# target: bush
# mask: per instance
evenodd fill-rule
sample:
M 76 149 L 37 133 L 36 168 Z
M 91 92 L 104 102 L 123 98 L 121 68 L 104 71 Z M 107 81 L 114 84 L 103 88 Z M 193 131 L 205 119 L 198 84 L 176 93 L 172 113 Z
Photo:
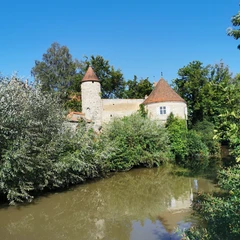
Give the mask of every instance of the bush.
M 209 163 L 209 154 L 207 146 L 202 142 L 201 138 L 197 133 L 196 131 L 192 130 L 190 130 L 187 135 L 187 143 L 188 153 L 184 163 L 186 167 L 187 167 L 193 170 L 197 171 L 201 170 L 206 169 Z
M 28 87 L 19 80 L 14 80 L 8 81 L 3 78 L 0 82 L 0 186 L 0 193 L 6 196 L 10 203 L 19 202 L 26 200 L 31 201 L 35 192 L 62 187 L 78 183 L 90 178 L 101 176 L 105 171 L 105 159 L 109 158 L 110 151 L 107 145 L 108 141 L 103 142 L 91 131 L 86 129 L 82 124 L 76 132 L 71 131 L 65 127 L 64 123 L 63 110 L 57 99 L 48 94 L 43 94 L 38 88 Z
M 53 177 L 50 182 L 48 188 L 52 189 L 58 187 L 66 187 L 72 184 L 80 183 L 88 179 L 99 177 L 103 176 L 108 170 L 106 160 L 111 158 L 112 148 L 108 141 L 103 142 L 91 129 L 88 130 L 83 123 L 78 125 L 76 132 L 72 132 L 67 129 L 60 136 L 55 139 L 57 140 L 50 145 L 54 149 L 58 148 L 59 150 L 57 158 L 59 160 L 54 163 L 53 170 Z
M 171 150 L 175 158 L 175 161 L 180 164 L 183 162 L 186 157 L 188 153 L 187 148 L 187 133 L 188 131 L 186 125 L 186 121 L 182 119 L 180 119 L 176 117 L 171 113 L 168 118 L 166 123 L 166 127 L 169 135 L 171 146 Z
M 194 131 L 195 129 L 197 133 L 200 137 L 202 142 L 208 147 L 209 153 L 211 157 L 215 157 L 219 158 L 221 157 L 221 153 L 220 144 L 216 139 L 214 139 L 215 134 L 214 130 L 215 128 L 214 124 L 205 120 L 201 122 L 197 122 L 193 127 Z
M 133 115 L 119 119 L 115 119 L 103 128 L 103 132 L 102 136 L 103 141 L 108 140 L 111 142 L 115 149 L 113 155 L 108 162 L 110 170 L 115 171 L 128 170 L 135 166 L 140 166 L 140 165 L 148 167 L 157 166 L 168 161 L 170 154 L 168 135 L 166 130 L 159 122 L 150 120 L 149 118 L 145 118 L 138 114 L 133 114 Z
M 171 113 L 168 118 L 166 123 L 166 127 L 168 131 L 170 139 L 171 145 L 171 150 L 175 158 L 176 163 L 178 164 L 196 171 L 205 169 L 208 165 L 208 161 L 209 155 L 207 146 L 203 142 L 201 137 L 196 131 L 192 130 L 188 131 L 185 120 L 177 118 Z
M 221 239 L 231 240 L 240 239 L 240 184 L 239 180 L 240 174 L 240 165 L 233 167 L 226 170 L 221 170 L 218 175 L 219 181 L 219 185 L 225 192 L 221 194 L 217 194 L 216 196 L 208 194 L 200 194 L 194 202 L 193 207 L 194 209 L 205 222 L 206 227 L 194 227 L 186 231 L 187 239 L 210 239 L 223 240 Z M 205 234 L 203 235 L 199 237 L 200 232 Z
M 63 112 L 57 100 L 50 95 L 43 95 L 39 89 L 26 86 L 24 83 L 13 77 L 10 82 L 7 78 L 0 81 L 0 163 L 0 191 L 7 195 L 8 201 L 19 201 L 22 199 L 31 200 L 29 192 L 35 189 L 42 190 L 47 184 L 52 175 L 51 171 L 51 161 L 48 157 L 48 145 L 58 132 L 63 122 Z

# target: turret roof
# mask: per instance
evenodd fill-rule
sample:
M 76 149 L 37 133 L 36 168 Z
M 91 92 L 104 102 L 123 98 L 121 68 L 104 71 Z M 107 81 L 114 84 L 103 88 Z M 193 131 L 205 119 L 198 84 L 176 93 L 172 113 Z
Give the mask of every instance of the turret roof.
M 170 101 L 179 102 L 185 102 L 185 100 L 178 95 L 169 85 L 162 77 L 158 82 L 149 96 L 149 97 L 142 103 L 146 105 L 146 104 L 162 102 L 172 102 Z
M 82 80 L 82 82 L 87 81 L 96 81 L 100 82 L 100 81 L 96 75 L 92 67 L 90 66 L 89 66 L 87 71 L 84 76 Z

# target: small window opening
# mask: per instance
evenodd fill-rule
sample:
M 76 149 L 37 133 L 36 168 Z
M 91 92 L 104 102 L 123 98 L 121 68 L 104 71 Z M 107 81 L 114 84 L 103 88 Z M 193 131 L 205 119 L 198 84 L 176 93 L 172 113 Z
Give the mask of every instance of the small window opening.
M 162 115 L 166 114 L 166 106 L 161 106 L 160 109 L 160 115 Z

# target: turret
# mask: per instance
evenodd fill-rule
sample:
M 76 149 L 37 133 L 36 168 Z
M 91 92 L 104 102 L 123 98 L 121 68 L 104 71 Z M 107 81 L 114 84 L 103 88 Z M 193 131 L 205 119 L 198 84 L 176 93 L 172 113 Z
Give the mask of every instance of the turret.
M 81 87 L 82 107 L 82 111 L 85 115 L 85 118 L 93 123 L 93 126 L 96 131 L 100 130 L 100 129 L 102 125 L 102 107 L 101 90 L 101 86 L 100 81 L 96 75 L 92 67 L 90 66 L 87 71 L 81 82 Z

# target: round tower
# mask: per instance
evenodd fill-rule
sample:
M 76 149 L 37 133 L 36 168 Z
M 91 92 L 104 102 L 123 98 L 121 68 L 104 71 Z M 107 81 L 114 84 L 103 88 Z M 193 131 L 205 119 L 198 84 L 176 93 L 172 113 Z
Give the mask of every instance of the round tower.
M 102 125 L 102 107 L 101 90 L 101 86 L 100 81 L 93 70 L 92 67 L 89 67 L 86 73 L 81 82 L 81 89 L 82 107 L 82 111 L 85 115 L 85 117 L 87 121 L 91 121 L 95 130 L 99 131 Z

